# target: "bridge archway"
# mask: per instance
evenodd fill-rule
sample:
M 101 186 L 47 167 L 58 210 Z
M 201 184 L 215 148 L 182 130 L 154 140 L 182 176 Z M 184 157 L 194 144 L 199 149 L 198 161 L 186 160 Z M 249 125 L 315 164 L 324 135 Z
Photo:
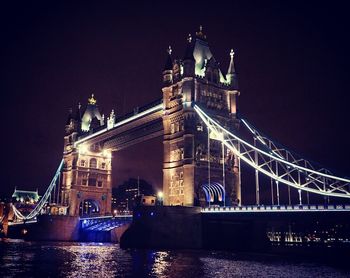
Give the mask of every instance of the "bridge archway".
M 82 201 L 81 200 L 79 207 L 79 216 L 90 216 L 97 215 L 100 213 L 100 209 L 101 209 L 99 204 L 98 201 L 97 201 L 93 199 L 86 199 Z
M 208 206 L 208 205 L 210 201 L 210 205 L 217 205 L 222 206 L 226 197 L 226 193 L 225 189 L 221 183 L 217 182 L 211 182 L 210 184 L 206 183 L 205 183 L 201 186 L 202 192 L 204 196 L 205 202 L 204 206 Z

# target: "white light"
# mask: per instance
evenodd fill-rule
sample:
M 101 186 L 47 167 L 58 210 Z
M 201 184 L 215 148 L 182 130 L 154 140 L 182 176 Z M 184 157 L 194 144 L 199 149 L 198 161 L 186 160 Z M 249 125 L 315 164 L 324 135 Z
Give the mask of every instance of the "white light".
M 83 144 L 79 146 L 79 154 L 86 154 L 89 148 L 88 147 L 86 144 Z
M 103 150 L 102 154 L 104 154 L 102 155 L 108 158 L 112 158 L 112 154 L 110 150 Z
M 162 199 L 163 197 L 163 192 L 161 191 L 159 191 L 157 195 L 159 199 Z

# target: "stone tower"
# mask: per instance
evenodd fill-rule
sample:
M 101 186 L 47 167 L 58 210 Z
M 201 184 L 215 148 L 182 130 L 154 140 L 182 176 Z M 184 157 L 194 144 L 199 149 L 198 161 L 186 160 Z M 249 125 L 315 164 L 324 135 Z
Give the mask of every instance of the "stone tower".
M 208 140 L 208 130 L 197 115 L 193 107 L 194 103 L 215 117 L 226 126 L 234 129 L 239 127 L 239 122 L 236 117 L 237 107 L 237 97 L 239 93 L 233 58 L 233 50 L 230 54 L 230 62 L 227 74 L 223 75 L 218 63 L 211 52 L 205 35 L 201 27 L 194 38 L 188 36 L 186 49 L 182 59 L 172 59 L 172 49 L 169 47 L 166 63 L 163 72 L 163 90 L 164 113 L 163 120 L 164 132 L 163 189 L 165 205 L 178 205 L 189 206 L 198 205 L 205 206 L 208 202 L 229 205 L 238 204 L 240 200 L 240 186 L 238 160 L 225 148 L 223 158 L 221 141 L 213 140 Z M 219 194 L 220 187 L 225 189 L 225 194 Z M 206 195 L 209 191 L 213 192 L 213 196 Z M 208 145 L 210 150 L 208 155 Z
M 98 145 L 94 145 L 90 146 L 83 143 L 77 145 L 76 142 L 85 135 L 91 133 L 96 129 L 104 125 L 103 116 L 100 115 L 94 96 L 92 95 L 83 114 L 82 115 L 80 104 L 75 115 L 70 112 L 65 128 L 64 145 L 64 150 L 63 155 L 64 161 L 64 165 L 62 173 L 61 196 L 61 204 L 68 206 L 69 216 L 88 215 L 106 215 L 111 214 L 111 152 L 103 149 Z

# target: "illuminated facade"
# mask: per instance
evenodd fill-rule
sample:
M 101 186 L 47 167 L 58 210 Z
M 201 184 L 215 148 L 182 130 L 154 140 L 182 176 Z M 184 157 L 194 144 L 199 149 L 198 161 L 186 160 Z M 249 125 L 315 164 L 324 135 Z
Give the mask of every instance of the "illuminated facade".
M 208 148 L 208 132 L 196 113 L 192 106 L 194 102 L 207 110 L 229 126 L 239 127 L 239 122 L 236 118 L 238 89 L 237 76 L 235 72 L 232 49 L 230 55 L 231 59 L 227 74 L 224 76 L 219 67 L 219 63 L 215 60 L 210 50 L 206 38 L 201 27 L 194 39 L 189 35 L 184 58 L 180 60 L 173 60 L 169 46 L 167 61 L 163 73 L 163 88 L 164 114 L 163 118 L 164 138 L 163 192 L 164 192 L 164 205 L 180 205 L 187 206 L 200 205 L 205 206 L 209 199 L 211 203 L 226 204 L 237 204 L 240 200 L 239 164 L 232 153 L 225 149 L 223 156 L 221 141 L 211 140 Z
M 61 203 L 68 206 L 69 215 L 73 216 L 82 215 L 103 215 L 111 213 L 111 152 L 102 148 L 99 144 L 90 145 L 84 144 L 75 146 L 78 136 L 85 133 L 93 132 L 104 124 L 103 118 L 100 114 L 93 95 L 89 98 L 87 108 L 82 115 L 80 104 L 77 110 L 76 115 L 70 114 L 67 121 L 65 130 L 66 134 L 64 138 L 64 165 L 62 173 L 61 196 Z
M 111 210 L 111 151 L 116 151 L 152 138 L 163 136 L 163 179 L 164 205 L 203 206 L 210 204 L 227 205 L 240 204 L 240 182 L 239 165 L 237 159 L 228 148 L 224 148 L 221 142 L 212 137 L 194 109 L 193 104 L 197 104 L 229 126 L 239 128 L 239 122 L 236 117 L 238 89 L 237 76 L 234 66 L 234 52 L 230 51 L 230 61 L 227 73 L 223 74 L 209 48 L 206 38 L 201 29 L 194 38 L 189 35 L 184 58 L 173 61 L 170 46 L 163 74 L 163 101 L 135 110 L 131 116 L 116 118 L 113 110 L 106 121 L 99 111 L 94 96 L 89 98 L 86 110 L 82 114 L 79 107 L 75 116 L 70 115 L 66 127 L 64 150 L 64 165 L 62 181 L 62 205 L 69 205 L 69 215 L 94 214 L 109 214 Z

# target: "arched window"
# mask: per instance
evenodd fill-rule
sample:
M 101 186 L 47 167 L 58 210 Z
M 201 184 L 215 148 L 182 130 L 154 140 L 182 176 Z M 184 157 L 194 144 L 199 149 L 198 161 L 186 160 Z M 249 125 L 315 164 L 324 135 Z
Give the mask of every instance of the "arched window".
M 97 168 L 97 160 L 95 158 L 91 158 L 90 160 L 90 164 L 89 167 L 92 168 Z

